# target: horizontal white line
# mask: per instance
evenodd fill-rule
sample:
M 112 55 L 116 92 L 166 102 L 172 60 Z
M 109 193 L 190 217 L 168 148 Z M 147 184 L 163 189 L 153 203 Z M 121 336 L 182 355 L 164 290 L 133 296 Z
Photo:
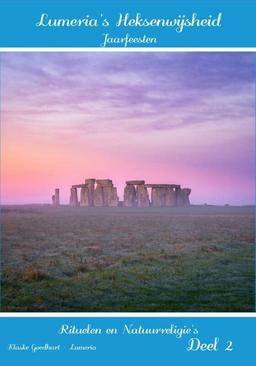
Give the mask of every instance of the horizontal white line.
M 117 48 L 85 47 L 27 47 L 0 47 L 0 52 L 57 52 L 93 52 L 256 52 L 256 47 L 206 47 L 176 47 L 158 47 L 154 48 L 150 47 L 140 48 L 134 48 L 130 47 L 128 48 L 120 47 Z
M 42 313 L 38 312 L 28 313 L 21 312 L 19 313 L 8 312 L 4 313 L 0 313 L 0 318 L 11 317 L 15 318 L 16 317 L 57 317 L 70 317 L 75 318 L 82 317 L 86 317 L 90 318 L 94 317 L 101 318 L 105 317 L 107 318 L 114 317 L 118 318 L 129 317 L 144 318 L 148 317 L 163 318 L 161 317 L 175 318 L 198 317 L 203 318 L 208 317 L 212 318 L 219 317 L 230 318 L 234 317 L 243 318 L 252 317 L 256 317 L 256 313 L 252 312 L 247 312 L 239 313 L 235 312 L 231 313 L 219 312 L 221 313 L 212 312 L 198 313 L 192 312 L 180 313 L 182 312 L 168 313 L 153 313 L 149 312 L 139 313 L 138 312 L 134 313 L 115 313 L 117 312 L 109 313 L 101 313 L 93 312 L 95 313 L 80 312 L 82 313 L 64 312 L 60 313 L 60 312 L 53 313 L 53 312 L 46 313 Z

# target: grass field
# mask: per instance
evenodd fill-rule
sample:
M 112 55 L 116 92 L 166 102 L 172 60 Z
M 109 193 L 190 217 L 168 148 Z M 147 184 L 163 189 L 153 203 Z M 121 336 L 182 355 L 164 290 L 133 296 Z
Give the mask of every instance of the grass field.
M 177 311 L 181 312 L 222 311 L 254 311 L 254 216 L 252 207 L 235 207 L 193 206 L 186 208 L 157 208 L 139 209 L 117 208 L 75 208 L 65 207 L 55 208 L 45 205 L 32 205 L 28 206 L 4 206 L 2 210 L 2 278 L 1 295 L 2 311 L 54 311 L 90 311 L 118 311 L 158 312 Z

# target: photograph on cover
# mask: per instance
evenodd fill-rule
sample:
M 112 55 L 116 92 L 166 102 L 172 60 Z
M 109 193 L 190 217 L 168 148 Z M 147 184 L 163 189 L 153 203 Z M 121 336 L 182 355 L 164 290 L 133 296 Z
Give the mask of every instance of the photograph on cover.
M 2 213 L 1 242 L 1 312 L 254 312 L 254 62 L 254 55 L 249 53 L 182 52 L 13 52 L 1 54 L 1 193 Z

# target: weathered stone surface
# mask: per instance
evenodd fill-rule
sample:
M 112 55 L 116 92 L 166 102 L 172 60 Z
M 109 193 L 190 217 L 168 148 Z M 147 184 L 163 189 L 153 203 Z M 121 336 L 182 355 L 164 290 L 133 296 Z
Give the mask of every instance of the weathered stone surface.
M 161 207 L 166 207 L 167 205 L 168 191 L 168 187 L 161 187 L 160 190 L 160 195 Z
M 129 185 L 136 185 L 134 186 L 138 185 L 145 184 L 145 181 L 143 180 L 133 180 L 129 181 L 126 181 L 126 184 Z
M 151 202 L 153 207 L 161 207 L 161 203 L 160 196 L 159 188 L 153 187 L 151 193 Z
M 111 197 L 112 185 L 104 185 L 102 186 L 103 188 L 103 205 L 107 207 L 107 205 L 108 207 L 111 199 Z
M 72 185 L 72 188 L 80 188 L 87 187 L 87 184 L 80 184 L 76 185 Z
M 166 206 L 176 206 L 177 204 L 176 194 L 174 190 L 175 189 L 170 188 L 168 190 L 167 188 L 166 197 Z
M 119 200 L 117 194 L 117 189 L 116 187 L 112 187 L 110 200 L 109 205 L 111 207 L 116 207 L 118 206 Z
M 77 188 L 73 187 L 71 187 L 70 202 L 70 206 L 77 207 L 75 206 L 79 206 L 78 198 L 77 193 Z
M 124 190 L 124 206 L 127 207 L 135 207 L 137 205 L 136 198 L 136 191 L 134 185 L 130 184 L 127 184 Z
M 85 180 L 85 184 L 95 184 L 96 179 L 92 178 L 87 179 Z
M 54 207 L 55 205 L 55 195 L 52 195 L 52 203 Z
M 87 207 L 89 206 L 89 190 L 87 185 L 83 185 L 81 189 L 80 196 L 80 206 Z
M 181 207 L 184 206 L 183 195 L 182 191 L 179 187 L 179 189 L 176 189 L 176 194 L 177 206 Z
M 84 184 L 73 185 L 71 188 L 70 203 L 71 206 L 79 206 L 77 195 L 77 189 L 81 188 L 80 206 L 114 207 L 118 206 L 131 207 L 147 207 L 152 206 L 156 207 L 175 206 L 186 206 L 190 205 L 189 196 L 192 190 L 188 188 L 181 189 L 181 186 L 176 184 L 145 184 L 145 180 L 131 180 L 126 182 L 126 186 L 124 190 L 124 201 L 120 203 L 117 194 L 117 190 L 114 186 L 111 179 L 96 179 L 92 178 L 90 179 L 86 179 Z M 52 197 L 52 201 L 53 205 L 57 206 L 60 204 L 59 195 L 59 189 L 55 189 L 55 193 Z M 149 197 L 148 188 L 151 188 L 151 203 Z M 95 181 L 97 185 L 95 189 Z
M 140 207 L 149 207 L 150 204 L 148 191 L 145 185 L 143 184 L 137 186 L 137 206 Z
M 144 185 L 148 188 L 180 188 L 180 185 L 172 184 L 146 184 Z
M 112 180 L 108 179 L 99 179 L 95 181 L 97 182 L 96 183 L 101 185 L 104 186 L 111 186 L 113 185 Z
M 90 208 L 92 206 L 94 206 L 94 193 L 95 179 L 90 178 L 92 179 L 87 179 L 85 180 L 85 184 L 86 184 L 88 188 L 89 204 Z
M 191 192 L 191 189 L 187 188 L 183 188 L 182 190 L 183 200 L 183 205 L 185 206 L 189 206 L 190 204 L 189 196 Z
M 60 199 L 59 192 L 60 192 L 59 188 L 56 188 L 55 191 L 55 205 L 58 206 L 60 205 Z
M 153 187 L 151 193 L 152 206 L 155 207 L 163 207 L 167 206 L 168 193 L 168 189 L 167 187 L 163 187 L 160 185 L 156 187 Z
M 97 207 L 103 207 L 104 205 L 103 188 L 100 184 L 97 184 L 96 188 L 94 192 L 94 206 Z

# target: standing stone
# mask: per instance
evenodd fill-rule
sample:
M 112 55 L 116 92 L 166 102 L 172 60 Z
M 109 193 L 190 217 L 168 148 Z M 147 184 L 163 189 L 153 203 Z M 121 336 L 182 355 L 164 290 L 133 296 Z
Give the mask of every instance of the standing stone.
M 153 208 L 154 207 L 159 207 L 160 205 L 158 194 L 158 189 L 156 187 L 152 187 L 151 196 L 151 200 Z
M 90 178 L 92 179 L 87 179 L 86 178 L 85 183 L 88 187 L 89 193 L 89 207 L 94 206 L 94 191 L 95 179 Z
M 146 184 L 147 189 L 148 188 L 152 188 L 151 195 L 151 205 L 155 207 L 176 206 L 177 202 L 177 195 L 176 190 L 180 188 L 180 185 L 174 184 L 169 184 L 163 183 L 165 184 Z
M 137 206 L 140 207 L 149 207 L 150 204 L 148 191 L 146 186 L 144 184 L 140 184 L 138 185 L 137 186 Z
M 80 206 L 88 207 L 89 205 L 89 190 L 87 186 L 85 185 L 81 187 L 80 198 Z
M 159 190 L 160 197 L 160 201 L 161 207 L 166 207 L 167 205 L 168 188 L 166 187 L 160 187 Z
M 69 204 L 71 206 L 73 206 L 73 200 L 74 196 L 73 192 L 73 188 L 71 187 L 70 191 L 70 195 Z
M 107 207 L 109 206 L 111 199 L 112 185 L 108 184 L 109 185 L 103 185 L 103 205 Z
M 161 207 L 161 203 L 160 190 L 158 187 L 152 187 L 151 196 L 151 200 L 153 208 L 154 207 Z
M 119 200 L 117 194 L 117 189 L 116 187 L 112 187 L 110 200 L 109 205 L 111 207 L 117 207 L 118 205 Z
M 136 200 L 136 193 L 135 186 L 132 184 L 128 184 L 128 182 L 124 190 L 124 206 L 127 207 L 135 207 L 137 203 Z
M 77 188 L 75 187 L 71 187 L 70 202 L 70 206 L 76 207 L 79 206 L 78 198 L 77 193 Z
M 104 203 L 103 194 L 103 188 L 101 184 L 99 183 L 98 182 L 95 190 L 94 193 L 94 206 L 97 207 L 103 207 Z
M 55 195 L 52 195 L 52 205 L 55 206 Z
M 101 205 L 106 207 L 110 206 L 111 196 L 111 194 L 113 186 L 112 180 L 108 179 L 98 179 L 100 180 L 96 180 L 97 186 L 98 186 L 102 187 L 103 195 L 103 201 Z
M 55 206 L 59 206 L 60 205 L 60 201 L 59 192 L 60 192 L 59 188 L 56 188 L 55 191 Z
M 168 191 L 167 187 L 159 185 L 158 187 L 156 184 L 156 186 L 152 188 L 152 194 L 151 192 L 152 202 L 152 206 L 157 207 L 165 207 L 167 204 L 167 195 Z
M 183 194 L 181 188 L 177 188 L 176 191 L 176 196 L 177 206 L 181 207 L 184 206 Z
M 191 189 L 187 188 L 183 188 L 182 190 L 183 200 L 183 205 L 185 206 L 189 206 L 190 204 L 189 196 L 191 192 Z
M 169 188 L 167 191 L 166 196 L 166 206 L 176 206 L 177 202 L 176 201 L 176 194 L 173 188 Z

